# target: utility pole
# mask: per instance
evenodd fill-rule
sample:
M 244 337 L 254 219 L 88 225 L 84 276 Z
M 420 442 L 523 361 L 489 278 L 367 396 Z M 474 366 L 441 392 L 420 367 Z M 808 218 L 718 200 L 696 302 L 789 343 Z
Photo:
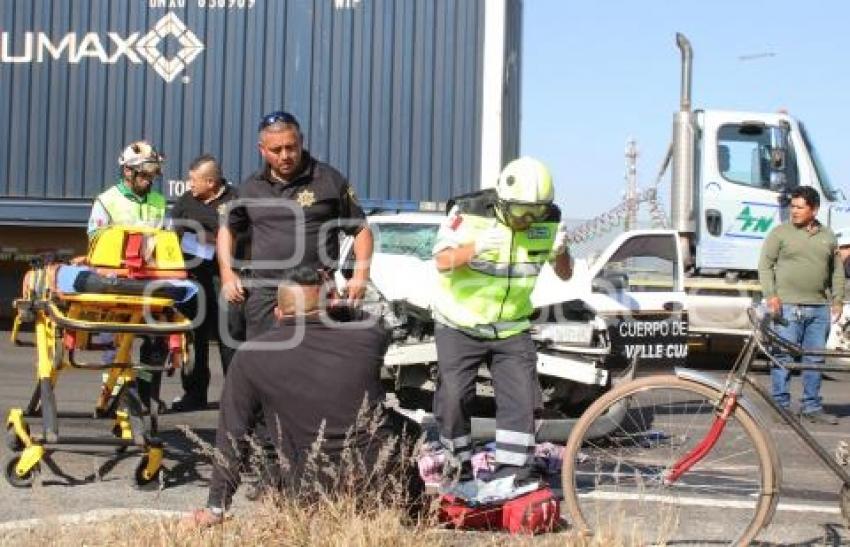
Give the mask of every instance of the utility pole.
M 627 142 L 625 151 L 626 165 L 625 173 L 626 187 L 626 202 L 625 231 L 633 230 L 636 226 L 637 214 L 637 180 L 636 171 L 638 151 L 635 139 L 630 137 Z

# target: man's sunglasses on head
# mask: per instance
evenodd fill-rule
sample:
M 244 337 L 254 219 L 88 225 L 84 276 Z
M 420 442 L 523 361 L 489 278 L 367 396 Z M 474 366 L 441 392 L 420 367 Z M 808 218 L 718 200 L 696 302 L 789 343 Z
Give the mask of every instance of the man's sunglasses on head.
M 283 111 L 277 111 L 270 113 L 263 116 L 259 124 L 258 130 L 262 131 L 264 129 L 276 123 L 281 123 L 294 125 L 295 127 L 300 129 L 300 126 L 296 118 L 290 113 Z

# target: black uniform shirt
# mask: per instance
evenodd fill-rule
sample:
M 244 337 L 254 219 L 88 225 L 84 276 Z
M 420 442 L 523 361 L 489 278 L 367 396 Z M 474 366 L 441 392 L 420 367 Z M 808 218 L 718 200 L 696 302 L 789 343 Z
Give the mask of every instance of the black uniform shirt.
M 227 507 L 239 482 L 238 460 L 232 441 L 241 439 L 252 430 L 257 418 L 256 408 L 261 405 L 272 441 L 292 466 L 289 480 L 297 483 L 308 453 L 324 420 L 323 453 L 334 463 L 342 452 L 347 432 L 353 427 L 352 446 L 361 450 L 365 460 L 389 438 L 393 427 L 381 408 L 384 394 L 380 379 L 380 369 L 388 338 L 384 328 L 371 322 L 363 328 L 346 328 L 326 324 L 318 318 L 307 318 L 305 324 L 287 321 L 253 340 L 262 344 L 291 341 L 302 332 L 303 340 L 290 349 L 238 350 L 229 368 L 221 398 L 216 447 L 226 459 L 228 466 L 215 465 L 210 487 L 209 506 Z M 365 424 L 355 424 L 365 397 L 370 408 L 368 419 L 374 418 L 374 411 L 386 417 L 374 438 Z
M 207 203 L 193 196 L 190 192 L 186 192 L 178 198 L 170 212 L 170 218 L 177 220 L 190 220 L 199 223 L 206 233 L 204 237 L 207 244 L 215 245 L 217 232 L 228 202 L 237 198 L 236 190 L 229 184 L 225 183 L 224 190 L 221 195 Z M 244 258 L 249 239 L 249 234 L 246 230 L 236 235 L 236 246 L 233 252 L 237 258 Z M 194 231 L 193 225 L 176 222 L 175 227 L 176 231 L 182 236 L 185 231 Z
M 272 179 L 267 166 L 247 179 L 239 188 L 240 199 L 247 200 L 231 211 L 229 221 L 230 229 L 236 234 L 250 228 L 252 232 L 251 265 L 257 277 L 274 278 L 283 270 L 301 265 L 319 269 L 336 269 L 339 250 L 339 230 L 354 236 L 366 223 L 365 214 L 357 202 L 350 185 L 340 173 L 328 165 L 314 159 L 305 151 L 302 159 L 303 171 L 287 184 Z

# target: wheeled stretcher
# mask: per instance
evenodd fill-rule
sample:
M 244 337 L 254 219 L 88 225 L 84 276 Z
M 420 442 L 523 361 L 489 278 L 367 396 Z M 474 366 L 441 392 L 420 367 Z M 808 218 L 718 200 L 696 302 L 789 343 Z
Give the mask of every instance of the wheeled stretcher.
M 176 233 L 157 229 L 114 226 L 105 229 L 93 240 L 85 261 L 80 265 L 60 264 L 37 265 L 24 276 L 22 297 L 13 302 L 17 312 L 11 338 L 17 343 L 21 324 L 33 323 L 36 356 L 35 367 L 36 385 L 28 407 L 10 409 L 6 421 L 6 444 L 14 453 L 5 465 L 5 477 L 11 485 L 21 487 L 30 486 L 38 475 L 41 461 L 52 451 L 73 446 L 115 446 L 122 450 L 131 447 L 140 448 L 141 457 L 134 474 L 136 486 L 159 484 L 164 445 L 158 436 L 157 407 L 158 393 L 152 393 L 150 408 L 147 412 L 139 395 L 137 382 L 141 376 L 157 372 L 172 372 L 181 366 L 190 365 L 190 351 L 187 339 L 193 324 L 178 310 L 178 304 L 193 298 L 196 286 L 185 279 L 186 273 Z M 103 371 L 103 382 L 95 403 L 93 418 L 112 418 L 111 430 L 104 436 L 72 436 L 61 433 L 59 419 L 74 414 L 61 414 L 57 408 L 55 391 L 58 380 L 66 370 Z M 167 339 L 168 357 L 160 363 L 133 363 L 133 340 L 140 336 L 154 336 Z M 84 351 L 101 351 L 108 359 L 84 361 L 78 355 Z M 33 433 L 26 419 L 41 415 L 41 433 Z

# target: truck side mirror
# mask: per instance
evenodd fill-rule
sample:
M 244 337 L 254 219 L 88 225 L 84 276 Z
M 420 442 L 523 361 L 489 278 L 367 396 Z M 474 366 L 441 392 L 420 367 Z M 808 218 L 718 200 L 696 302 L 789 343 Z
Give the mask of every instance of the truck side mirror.
M 787 148 L 789 128 L 783 124 L 778 126 L 771 126 L 769 130 L 770 144 L 770 165 L 772 170 L 777 170 L 784 171 L 786 167 Z
M 788 152 L 787 148 L 789 128 L 785 125 L 769 127 L 770 146 L 769 157 L 770 181 L 770 186 L 772 189 L 785 191 L 788 187 L 788 183 L 787 162 Z
M 783 149 L 774 148 L 771 152 L 771 169 L 774 170 L 784 171 L 786 163 L 786 151 Z

